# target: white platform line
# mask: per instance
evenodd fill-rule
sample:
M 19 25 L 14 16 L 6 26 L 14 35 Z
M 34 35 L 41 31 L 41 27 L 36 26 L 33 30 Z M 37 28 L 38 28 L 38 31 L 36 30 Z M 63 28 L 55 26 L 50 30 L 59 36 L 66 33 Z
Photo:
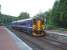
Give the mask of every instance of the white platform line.
M 45 31 L 50 34 L 51 33 L 52 34 L 56 34 L 60 35 L 67 36 L 67 34 L 57 32 Z

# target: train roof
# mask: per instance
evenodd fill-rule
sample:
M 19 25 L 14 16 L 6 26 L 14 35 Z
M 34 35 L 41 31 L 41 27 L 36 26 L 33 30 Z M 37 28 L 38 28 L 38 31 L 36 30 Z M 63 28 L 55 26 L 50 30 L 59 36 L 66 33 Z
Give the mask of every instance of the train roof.
M 23 19 L 11 22 L 14 23 L 18 22 L 16 23 L 20 22 L 23 22 L 28 20 L 32 20 L 32 18 L 27 18 L 29 19 Z

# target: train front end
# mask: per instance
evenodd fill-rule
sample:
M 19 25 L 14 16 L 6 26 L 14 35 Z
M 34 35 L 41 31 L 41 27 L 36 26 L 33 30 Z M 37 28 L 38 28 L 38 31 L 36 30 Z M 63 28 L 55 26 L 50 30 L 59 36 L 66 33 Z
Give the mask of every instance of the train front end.
M 45 27 L 44 20 L 40 19 L 33 19 L 33 27 L 32 32 L 33 30 L 32 35 L 35 36 L 42 36 L 46 35 L 45 30 L 44 32 Z

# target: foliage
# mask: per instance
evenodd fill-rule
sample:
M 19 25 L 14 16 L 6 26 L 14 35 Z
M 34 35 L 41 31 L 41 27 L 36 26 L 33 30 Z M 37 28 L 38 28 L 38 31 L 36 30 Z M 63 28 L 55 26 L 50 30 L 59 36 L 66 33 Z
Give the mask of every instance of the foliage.
M 17 20 L 29 18 L 29 14 L 25 12 L 23 12 L 18 16 L 20 17 L 16 17 L 8 15 L 0 14 L 0 25 L 7 25 L 11 23 L 12 21 L 16 21 Z
M 21 19 L 25 19 L 30 17 L 28 13 L 24 12 L 21 12 L 18 18 Z
M 11 20 L 14 20 L 12 16 L 6 15 L 1 14 L 0 17 L 0 25 L 7 25 L 11 22 L 13 21 Z
M 62 13 L 61 18 L 61 24 L 65 27 L 67 27 L 67 0 L 60 0 L 60 4 L 59 8 L 61 15 Z
M 67 27 L 67 0 L 59 0 L 61 1 L 56 1 L 53 7 L 52 14 L 52 15 L 54 18 L 53 19 L 54 23 L 55 23 L 60 27 L 64 27 L 62 28 Z
M 54 4 L 53 8 L 51 14 L 52 12 L 51 16 L 53 24 L 53 25 L 58 26 L 59 26 L 60 22 L 59 18 L 60 16 L 59 7 L 59 3 L 61 2 L 57 1 L 54 3 Z

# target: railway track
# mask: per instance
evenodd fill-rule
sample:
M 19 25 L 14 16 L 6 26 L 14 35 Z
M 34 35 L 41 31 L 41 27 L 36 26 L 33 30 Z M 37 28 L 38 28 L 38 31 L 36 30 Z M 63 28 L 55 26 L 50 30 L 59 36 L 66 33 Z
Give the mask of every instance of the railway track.
M 26 43 L 31 47 L 34 49 L 32 50 L 44 50 L 44 48 L 43 48 L 32 41 L 32 39 L 28 39 L 30 38 L 23 33 L 24 34 L 22 34 L 18 32 L 16 33 L 15 33 L 18 37 Z M 13 32 L 14 32 L 14 31 L 13 30 Z M 17 34 L 18 33 L 20 34 Z
M 52 45 L 62 48 L 65 50 L 67 50 L 67 44 L 60 42 L 51 38 L 45 37 L 41 37 L 37 39 L 39 39 L 39 40 L 48 42 L 49 43 Z
M 44 50 L 42 47 L 33 42 L 29 40 L 24 38 L 24 37 L 22 37 L 23 39 L 22 40 L 26 42 L 29 46 L 33 48 L 33 50 Z
M 18 34 L 19 38 L 20 38 L 26 42 L 29 46 L 33 48 L 33 50 L 66 50 L 66 48 L 56 46 L 58 45 L 59 45 L 59 42 L 58 44 L 54 42 L 51 41 L 55 41 L 44 37 L 32 37 L 24 33 L 16 31 L 12 31 L 16 33 L 14 34 Z M 51 42 L 53 43 L 50 43 Z M 55 44 L 54 45 L 54 43 L 55 43 Z M 57 45 L 56 45 L 56 44 L 57 44 Z

